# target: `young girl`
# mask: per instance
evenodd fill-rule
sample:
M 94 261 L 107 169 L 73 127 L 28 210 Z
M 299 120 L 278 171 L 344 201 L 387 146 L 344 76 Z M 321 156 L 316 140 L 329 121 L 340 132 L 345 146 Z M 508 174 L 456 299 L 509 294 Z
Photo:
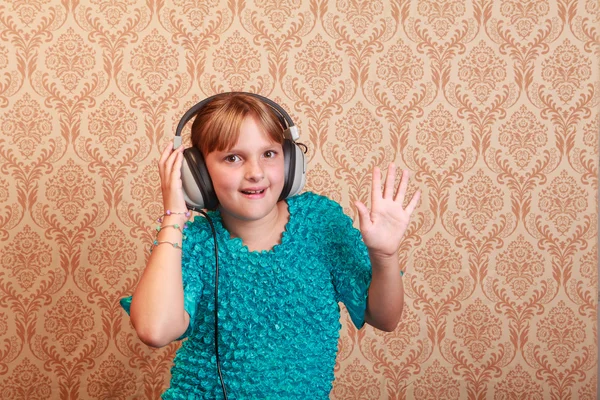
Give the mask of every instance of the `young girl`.
M 188 219 L 181 179 L 182 147 L 174 150 L 171 143 L 165 148 L 158 163 L 165 213 L 151 256 L 133 296 L 122 301 L 141 340 L 148 345 L 158 347 L 187 337 L 175 357 L 170 388 L 163 395 L 163 399 L 217 399 L 327 399 L 331 390 L 340 326 L 339 302 L 344 303 L 356 327 L 360 329 L 365 322 L 381 330 L 393 331 L 399 322 L 403 306 L 403 288 L 397 252 L 411 215 L 419 200 L 420 192 L 415 194 L 405 209 L 403 203 L 408 183 L 408 174 L 405 170 L 395 194 L 395 166 L 389 165 L 382 192 L 380 171 L 375 167 L 372 180 L 371 210 L 357 201 L 360 228 L 358 232 L 336 202 L 310 191 L 279 201 L 284 183 L 283 128 L 272 108 L 253 96 L 229 93 L 218 96 L 199 112 L 192 128 L 192 143 L 202 152 L 219 204 L 217 210 L 208 213 L 214 224 L 218 246 L 218 354 L 215 354 L 215 252 L 211 227 L 206 218 L 197 217 L 183 229 Z

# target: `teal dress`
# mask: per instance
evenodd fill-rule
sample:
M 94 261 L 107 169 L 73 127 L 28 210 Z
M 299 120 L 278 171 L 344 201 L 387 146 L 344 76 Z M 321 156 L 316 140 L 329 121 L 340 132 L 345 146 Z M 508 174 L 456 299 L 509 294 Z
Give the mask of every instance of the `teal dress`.
M 250 252 L 239 238 L 232 238 L 223 225 L 219 211 L 209 213 L 215 226 L 219 248 L 219 349 L 222 372 L 229 399 L 328 399 L 332 386 L 339 334 L 341 328 L 339 302 L 344 303 L 356 328 L 362 328 L 371 276 L 371 264 L 359 231 L 352 226 L 352 221 L 337 203 L 322 196 L 307 192 L 287 200 L 290 216 L 280 243 L 268 251 Z M 187 337 L 175 357 L 170 387 L 163 395 L 163 399 L 222 399 L 223 395 L 216 367 L 214 339 L 214 293 L 215 261 L 212 235 L 207 221 L 198 215 L 188 228 L 183 246 L 182 268 L 184 291 L 184 306 L 190 317 L 189 327 L 180 339 Z M 130 297 L 122 300 L 121 304 L 129 313 Z

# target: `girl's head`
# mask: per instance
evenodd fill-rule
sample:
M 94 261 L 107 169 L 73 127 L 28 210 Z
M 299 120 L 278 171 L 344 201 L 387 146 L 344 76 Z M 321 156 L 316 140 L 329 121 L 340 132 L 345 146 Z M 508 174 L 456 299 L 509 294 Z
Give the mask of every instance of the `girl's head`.
M 201 151 L 222 213 L 224 223 L 234 225 L 242 221 L 256 221 L 273 215 L 284 186 L 284 180 L 283 128 L 277 116 L 270 106 L 251 96 L 240 94 L 223 94 L 204 106 L 197 115 L 192 127 L 192 144 Z
M 258 126 L 267 136 L 270 140 L 281 145 L 283 141 L 283 128 L 278 117 L 271 107 L 255 97 L 241 93 L 224 93 L 205 105 L 196 116 L 192 125 L 191 136 L 192 145 L 200 150 L 204 156 L 214 151 L 224 151 L 232 148 L 238 140 L 243 122 L 248 117 L 253 118 Z

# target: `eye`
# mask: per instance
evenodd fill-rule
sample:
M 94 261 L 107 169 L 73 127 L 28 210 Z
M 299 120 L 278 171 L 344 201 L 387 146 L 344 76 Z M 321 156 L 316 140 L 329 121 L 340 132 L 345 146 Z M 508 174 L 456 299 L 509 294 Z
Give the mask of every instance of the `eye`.
M 240 158 L 238 155 L 232 154 L 231 155 L 227 155 L 224 159 L 225 161 L 230 163 L 234 163 L 240 160 Z
M 267 158 L 274 158 L 277 154 L 278 153 L 272 150 L 269 150 L 265 152 L 264 155 Z

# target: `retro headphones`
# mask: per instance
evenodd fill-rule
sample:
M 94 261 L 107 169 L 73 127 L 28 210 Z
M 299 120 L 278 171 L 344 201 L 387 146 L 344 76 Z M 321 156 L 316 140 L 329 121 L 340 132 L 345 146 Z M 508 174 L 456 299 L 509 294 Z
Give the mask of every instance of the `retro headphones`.
M 174 148 L 178 148 L 182 142 L 181 133 L 185 125 L 209 103 L 218 96 L 241 94 L 255 97 L 272 108 L 276 113 L 283 128 L 284 184 L 279 200 L 285 199 L 299 193 L 305 185 L 306 179 L 306 165 L 305 152 L 306 146 L 295 142 L 299 137 L 299 132 L 288 113 L 280 106 L 271 100 L 258 94 L 243 92 L 229 92 L 214 95 L 201 101 L 188 110 L 181 119 L 177 127 L 174 140 Z M 195 147 L 190 147 L 183 151 L 184 158 L 182 166 L 181 176 L 185 200 L 188 208 L 193 210 L 206 209 L 215 210 L 218 205 L 218 200 L 203 156 L 200 150 Z M 304 146 L 304 150 L 300 146 Z

